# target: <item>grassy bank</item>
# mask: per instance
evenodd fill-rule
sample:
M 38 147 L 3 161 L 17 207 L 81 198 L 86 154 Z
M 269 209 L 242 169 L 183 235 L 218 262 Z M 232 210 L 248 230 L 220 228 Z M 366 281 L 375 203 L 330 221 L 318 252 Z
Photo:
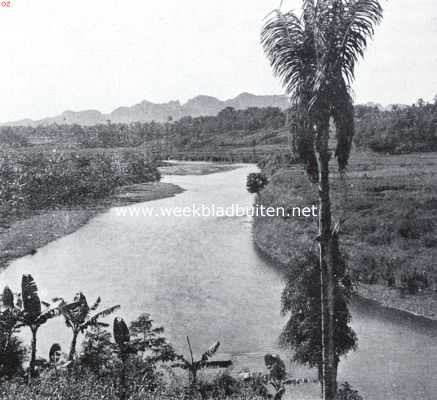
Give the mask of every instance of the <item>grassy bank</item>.
M 436 231 L 437 227 L 437 198 L 435 194 L 437 179 L 434 173 L 437 167 L 437 158 L 435 154 L 414 154 L 398 156 L 388 156 L 354 153 L 344 181 L 334 172 L 331 183 L 334 215 L 345 219 L 342 229 L 341 242 L 348 255 L 349 264 L 356 282 L 360 283 L 358 293 L 363 296 L 377 301 L 384 305 L 433 318 L 437 316 L 437 269 L 434 264 L 437 257 Z M 317 234 L 316 220 L 307 218 L 256 217 L 254 223 L 254 241 L 260 250 L 278 263 L 288 265 L 296 254 L 311 246 Z M 282 167 L 270 172 L 270 183 L 259 195 L 258 202 L 266 206 L 278 206 L 289 207 L 316 204 L 317 196 L 316 188 L 309 183 L 301 167 L 296 165 Z M 333 172 L 336 166 L 332 163 Z
M 130 185 L 118 188 L 115 193 L 94 203 L 87 202 L 71 207 L 64 207 L 55 209 L 29 210 L 24 218 L 17 219 L 8 226 L 0 229 L 0 268 L 5 267 L 11 260 L 36 252 L 38 248 L 42 247 L 54 240 L 74 232 L 86 223 L 97 214 L 105 211 L 111 207 L 128 205 L 134 202 L 143 202 L 172 196 L 183 191 L 180 187 L 172 184 L 160 182 L 150 182 L 150 183 Z

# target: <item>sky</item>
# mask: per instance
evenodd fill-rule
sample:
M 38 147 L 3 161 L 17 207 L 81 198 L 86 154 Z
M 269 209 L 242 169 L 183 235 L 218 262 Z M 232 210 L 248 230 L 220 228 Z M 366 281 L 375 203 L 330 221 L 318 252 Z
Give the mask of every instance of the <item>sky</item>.
M 11 7 L 0 7 L 0 121 L 16 120 L 27 117 L 35 119 L 55 115 L 67 110 L 97 109 L 103 112 L 109 112 L 121 105 L 129 106 L 146 99 L 154 102 L 185 101 L 199 94 L 211 95 L 225 100 L 243 92 L 258 94 L 279 94 L 283 92 L 278 80 L 273 75 L 259 43 L 259 36 L 264 17 L 273 9 L 279 6 L 280 0 L 39 0 L 10 0 Z M 419 98 L 431 101 L 437 93 L 437 0 L 380 0 L 386 12 L 384 19 L 368 49 L 365 60 L 358 65 L 354 87 L 355 102 L 404 103 L 411 104 Z M 301 0 L 283 0 L 282 10 L 299 10 Z

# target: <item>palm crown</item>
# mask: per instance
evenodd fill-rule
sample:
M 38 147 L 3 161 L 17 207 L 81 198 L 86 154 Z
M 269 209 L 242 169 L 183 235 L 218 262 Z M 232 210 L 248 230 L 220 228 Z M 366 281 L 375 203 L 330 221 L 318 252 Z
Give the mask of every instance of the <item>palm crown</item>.
M 275 74 L 280 77 L 285 88 L 297 110 L 306 114 L 308 124 L 301 129 L 301 134 L 313 138 L 312 125 L 318 123 L 321 109 L 335 120 L 337 143 L 336 154 L 340 169 L 346 168 L 348 160 L 354 131 L 352 99 L 349 86 L 354 79 L 355 66 L 359 58 L 363 55 L 368 40 L 374 33 L 374 26 L 382 19 L 382 8 L 377 0 L 303 0 L 303 14 L 299 17 L 292 12 L 283 13 L 279 10 L 275 10 L 266 21 L 261 34 L 261 41 Z M 303 144 L 300 153 L 306 161 L 314 156 L 312 146 Z M 307 138 L 301 140 L 312 142 Z

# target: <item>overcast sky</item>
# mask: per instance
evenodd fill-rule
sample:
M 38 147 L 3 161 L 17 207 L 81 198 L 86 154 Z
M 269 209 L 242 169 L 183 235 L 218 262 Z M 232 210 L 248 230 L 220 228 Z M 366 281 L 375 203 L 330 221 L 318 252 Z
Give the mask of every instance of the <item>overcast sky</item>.
M 273 76 L 259 44 L 259 34 L 263 16 L 280 4 L 278 0 L 34 0 L 11 0 L 11 9 L 0 8 L 0 46 L 1 50 L 0 75 L 0 121 L 51 116 L 66 110 L 97 109 L 105 113 L 121 105 L 132 105 L 144 99 L 155 102 L 163 102 L 178 99 L 183 102 L 199 94 L 208 94 L 224 100 L 244 91 L 260 94 L 282 93 L 281 87 Z M 437 0 L 381 0 L 385 10 L 385 18 L 357 71 L 355 88 L 356 102 L 411 103 L 421 97 L 430 101 L 437 92 Z M 294 8 L 299 9 L 300 0 L 284 1 L 283 9 Z

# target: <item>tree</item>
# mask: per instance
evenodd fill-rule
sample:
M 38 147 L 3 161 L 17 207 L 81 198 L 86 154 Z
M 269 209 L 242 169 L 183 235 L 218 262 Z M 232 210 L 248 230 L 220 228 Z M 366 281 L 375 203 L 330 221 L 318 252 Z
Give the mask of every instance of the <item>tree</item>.
M 293 359 L 310 367 L 317 367 L 320 381 L 322 381 L 322 364 L 321 329 L 321 291 L 318 285 L 314 285 L 320 278 L 320 266 L 318 257 L 313 251 L 309 251 L 301 257 L 294 259 L 292 267 L 288 271 L 286 285 L 283 291 L 281 300 L 282 306 L 282 313 L 290 315 L 280 337 L 280 344 L 285 347 L 290 347 L 294 349 Z M 352 293 L 352 282 L 347 272 L 345 260 L 341 258 L 336 261 L 335 268 L 335 273 L 338 279 L 335 291 L 337 324 L 335 324 L 334 345 L 336 354 L 340 357 L 356 347 L 356 336 L 353 330 L 348 326 L 351 316 L 347 306 Z
M 382 8 L 377 0 L 304 0 L 302 16 L 300 18 L 292 12 L 283 13 L 277 9 L 264 25 L 261 36 L 261 42 L 275 74 L 279 76 L 299 115 L 298 148 L 312 182 L 317 183 L 319 191 L 319 237 L 318 235 L 321 291 L 322 396 L 325 399 L 334 399 L 337 391 L 337 378 L 338 356 L 335 352 L 334 335 L 336 321 L 335 298 L 336 277 L 334 273 L 334 261 L 339 253 L 338 244 L 338 225 L 332 227 L 329 175 L 329 163 L 331 156 L 329 145 L 330 120 L 334 120 L 337 144 L 335 152 L 340 172 L 347 167 L 354 132 L 353 103 L 349 88 L 354 79 L 354 70 L 359 57 L 363 55 L 369 37 L 373 36 L 375 26 L 382 18 Z M 325 309 L 328 315 L 325 321 Z
M 285 365 L 281 358 L 276 354 L 266 354 L 264 357 L 264 361 L 267 369 L 269 372 L 266 378 L 268 383 L 272 386 L 275 391 L 273 398 L 273 400 L 281 400 L 285 392 L 286 374 L 286 370 Z
M 32 336 L 31 343 L 31 357 L 29 367 L 29 373 L 31 377 L 36 375 L 35 366 L 36 360 L 37 330 L 50 319 L 60 315 L 58 305 L 51 305 L 48 303 L 40 300 L 36 283 L 31 275 L 23 275 L 22 278 L 21 300 L 17 302 L 16 306 L 18 310 L 17 316 L 19 323 L 18 327 L 23 326 L 27 326 L 31 331 Z
M 99 325 L 91 325 L 85 334 L 85 338 L 82 344 L 82 351 L 79 358 L 80 364 L 88 368 L 100 377 L 108 373 L 113 363 L 113 345 L 111 342 L 111 334 Z
M 134 321 L 130 325 L 129 329 L 131 337 L 131 343 L 141 355 L 143 359 L 146 355 L 147 350 L 152 354 L 146 358 L 152 362 L 163 361 L 161 362 L 173 361 L 177 356 L 172 346 L 168 343 L 166 338 L 162 335 L 164 332 L 164 328 L 160 326 L 154 327 L 150 314 L 143 313 Z
M 91 313 L 97 310 L 100 304 L 102 298 L 98 297 L 94 304 L 90 307 L 85 296 L 81 291 L 75 295 L 72 303 L 67 303 L 62 299 L 55 299 L 60 301 L 59 309 L 65 320 L 66 325 L 72 330 L 73 334 L 68 359 L 73 360 L 76 353 L 77 338 L 80 333 L 84 333 L 91 327 L 106 327 L 109 325 L 98 320 L 107 316 L 121 307 L 117 305 L 105 309 L 92 315 Z

